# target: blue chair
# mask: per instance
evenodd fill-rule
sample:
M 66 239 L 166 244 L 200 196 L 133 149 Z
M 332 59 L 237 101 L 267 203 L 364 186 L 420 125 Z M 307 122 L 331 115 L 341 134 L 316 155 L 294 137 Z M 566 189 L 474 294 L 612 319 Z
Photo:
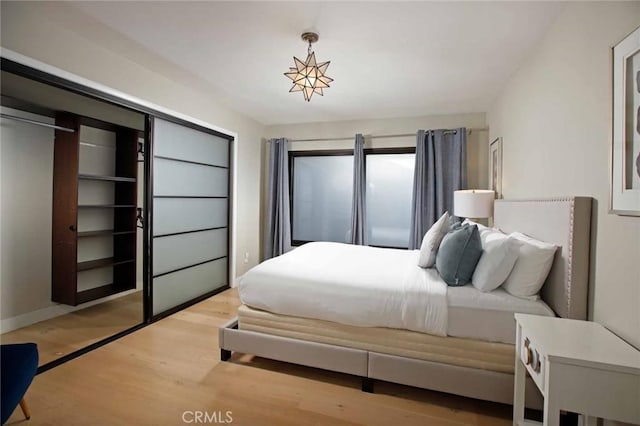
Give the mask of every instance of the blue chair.
M 25 401 L 24 396 L 32 381 L 37 371 L 38 365 L 38 351 L 36 343 L 25 343 L 23 344 L 12 344 L 0 345 L 0 410 L 1 424 L 5 423 L 19 404 L 26 418 L 30 419 L 30 413 Z

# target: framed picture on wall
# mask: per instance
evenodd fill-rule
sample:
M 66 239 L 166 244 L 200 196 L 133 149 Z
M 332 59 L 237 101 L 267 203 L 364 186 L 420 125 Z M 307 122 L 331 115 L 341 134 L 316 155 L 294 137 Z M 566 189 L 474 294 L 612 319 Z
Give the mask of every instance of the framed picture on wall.
M 490 145 L 489 152 L 489 189 L 495 191 L 496 195 L 496 199 L 502 198 L 502 138 L 500 137 L 494 140 Z
M 611 166 L 610 211 L 614 214 L 640 216 L 640 28 L 638 28 L 619 43 L 613 49 L 613 129 L 611 159 Z

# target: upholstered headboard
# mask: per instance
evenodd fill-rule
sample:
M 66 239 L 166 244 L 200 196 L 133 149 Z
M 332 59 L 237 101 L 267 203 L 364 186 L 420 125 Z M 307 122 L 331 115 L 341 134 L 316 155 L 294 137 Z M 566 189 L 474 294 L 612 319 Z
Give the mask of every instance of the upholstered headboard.
M 541 292 L 542 299 L 561 317 L 586 320 L 587 316 L 590 247 L 590 230 L 592 197 L 568 197 L 562 198 L 527 200 L 495 200 L 494 226 L 506 233 L 518 231 L 537 239 L 557 245 L 558 247 L 552 268 Z

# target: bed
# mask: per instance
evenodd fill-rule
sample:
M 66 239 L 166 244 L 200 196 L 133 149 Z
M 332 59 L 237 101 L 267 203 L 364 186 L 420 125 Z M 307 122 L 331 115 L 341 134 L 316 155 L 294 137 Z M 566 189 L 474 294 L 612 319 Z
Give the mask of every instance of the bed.
M 222 360 L 229 360 L 231 351 L 361 376 L 364 391 L 373 391 L 374 380 L 382 380 L 496 402 L 512 404 L 513 384 L 515 324 L 513 313 L 519 312 L 583 319 L 587 318 L 591 197 L 567 197 L 541 200 L 496 200 L 493 226 L 507 233 L 517 231 L 558 246 L 552 268 L 540 294 L 540 300 L 520 300 L 500 289 L 483 294 L 471 286 L 446 288 L 434 269 L 414 268 L 417 252 L 318 243 L 314 246 L 299 248 L 275 262 L 265 262 L 246 278 L 257 282 L 243 282 L 239 290 L 244 304 L 238 309 L 238 316 L 219 329 L 219 341 Z M 530 408 L 541 408 L 541 399 L 531 381 L 526 403 Z M 338 277 L 330 265 L 349 259 Z M 304 271 L 298 271 L 299 265 L 304 265 Z

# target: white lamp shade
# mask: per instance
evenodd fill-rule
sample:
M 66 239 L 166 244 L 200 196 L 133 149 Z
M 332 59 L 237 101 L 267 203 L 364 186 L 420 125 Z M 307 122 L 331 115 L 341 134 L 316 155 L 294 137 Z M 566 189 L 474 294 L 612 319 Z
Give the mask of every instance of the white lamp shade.
M 454 215 L 458 217 L 471 218 L 488 218 L 493 216 L 493 208 L 495 196 L 495 192 L 491 190 L 484 190 L 475 189 L 471 190 L 462 190 L 454 191 Z

